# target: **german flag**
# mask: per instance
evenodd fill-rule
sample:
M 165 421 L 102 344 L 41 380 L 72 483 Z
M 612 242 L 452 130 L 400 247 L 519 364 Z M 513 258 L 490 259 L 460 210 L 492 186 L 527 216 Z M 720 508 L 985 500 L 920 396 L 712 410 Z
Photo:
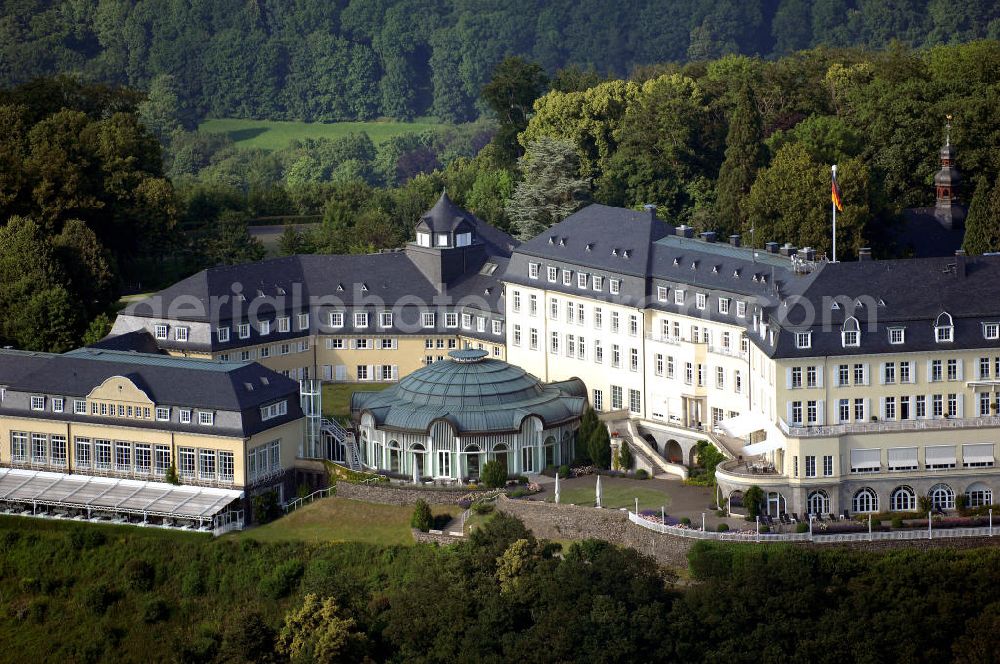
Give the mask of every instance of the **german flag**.
M 836 178 L 836 174 L 834 171 L 832 178 L 831 200 L 838 211 L 843 211 L 842 202 L 840 193 Z

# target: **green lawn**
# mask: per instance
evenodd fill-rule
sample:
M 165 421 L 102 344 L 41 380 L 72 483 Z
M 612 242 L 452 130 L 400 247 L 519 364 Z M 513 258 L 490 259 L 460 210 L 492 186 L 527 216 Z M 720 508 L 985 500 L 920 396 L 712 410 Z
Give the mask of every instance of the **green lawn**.
M 414 544 L 409 524 L 413 509 L 409 506 L 378 505 L 334 496 L 316 501 L 270 523 L 226 536 L 236 539 L 251 539 L 263 542 L 296 541 L 316 543 L 336 541 L 356 541 L 376 544 L 391 545 L 396 544 L 405 545 Z M 462 512 L 457 505 L 431 505 L 432 512 L 435 516 L 446 513 L 453 516 Z
M 320 123 L 235 119 L 211 119 L 199 124 L 199 131 L 209 133 L 225 133 L 240 147 L 274 150 L 286 147 L 291 141 L 309 138 L 338 138 L 353 132 L 366 132 L 374 143 L 378 144 L 394 136 L 406 133 L 412 133 L 445 126 L 441 123 L 427 122 L 358 122 Z
M 632 485 L 615 485 L 602 480 L 602 506 L 611 509 L 624 508 L 635 509 L 635 498 L 639 498 L 639 509 L 658 509 L 662 506 L 669 508 L 671 503 L 670 497 L 666 492 L 653 488 L 648 488 Z M 595 491 L 593 486 L 562 486 L 560 492 L 560 503 L 593 506 L 595 502 Z M 554 487 L 550 486 L 547 492 L 546 502 L 554 502 Z
M 353 383 L 349 384 L 323 384 L 323 415 L 329 418 L 344 418 L 350 416 L 350 398 L 352 393 L 356 391 L 380 391 L 389 387 L 394 383 L 370 383 L 362 384 Z

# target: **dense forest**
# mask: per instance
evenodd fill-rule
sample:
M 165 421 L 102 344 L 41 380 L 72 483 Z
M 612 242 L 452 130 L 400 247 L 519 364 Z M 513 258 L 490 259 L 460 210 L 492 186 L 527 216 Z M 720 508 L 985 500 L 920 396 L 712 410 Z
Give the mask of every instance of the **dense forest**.
M 787 545 L 696 545 L 690 555 L 690 575 L 680 584 L 676 573 L 633 551 L 591 539 L 564 547 L 536 539 L 514 518 L 498 515 L 454 547 L 268 543 L 167 532 L 62 523 L 38 523 L 25 530 L 19 518 L 0 518 L 2 637 L 6 660 L 230 662 L 569 662 L 944 662 L 983 663 L 995 661 L 995 633 L 1000 624 L 1000 553 L 996 548 L 904 550 L 872 554 L 833 548 L 806 549 Z
M 646 64 L 714 59 L 730 53 L 774 57 L 818 46 L 884 49 L 894 40 L 914 48 L 1000 37 L 1000 6 L 990 0 L 902 0 L 672 0 L 579 0 L 491 2 L 480 0 L 6 0 L 0 23 L 0 81 L 8 86 L 53 73 L 74 73 L 88 80 L 149 90 L 155 85 L 177 89 L 191 121 L 205 116 L 335 121 L 385 116 L 403 119 L 431 114 L 447 122 L 470 121 L 486 109 L 479 92 L 504 57 L 516 54 L 539 64 L 550 74 L 571 64 L 604 76 L 621 77 Z

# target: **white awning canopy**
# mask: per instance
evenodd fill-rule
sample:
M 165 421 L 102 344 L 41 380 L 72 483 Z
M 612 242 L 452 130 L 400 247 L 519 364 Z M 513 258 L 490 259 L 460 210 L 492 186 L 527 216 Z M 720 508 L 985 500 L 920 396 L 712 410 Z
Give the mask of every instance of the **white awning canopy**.
M 197 520 L 210 520 L 244 495 L 241 491 L 228 489 L 182 485 L 178 486 L 167 483 L 16 469 L 0 469 L 0 503 L 21 503 L 80 510 L 85 509 L 122 514 Z
M 962 447 L 963 462 L 967 464 L 975 463 L 976 464 L 994 464 L 994 445 L 991 443 L 978 443 L 976 444 L 964 444 Z
M 775 435 L 761 442 L 744 446 L 743 453 L 746 456 L 753 456 L 762 454 L 780 449 L 785 449 L 786 445 L 784 439 Z
M 738 415 L 734 417 L 721 420 L 718 425 L 726 435 L 734 437 L 741 438 L 760 430 L 768 430 L 772 425 L 770 421 L 764 416 L 758 413 L 749 412 Z

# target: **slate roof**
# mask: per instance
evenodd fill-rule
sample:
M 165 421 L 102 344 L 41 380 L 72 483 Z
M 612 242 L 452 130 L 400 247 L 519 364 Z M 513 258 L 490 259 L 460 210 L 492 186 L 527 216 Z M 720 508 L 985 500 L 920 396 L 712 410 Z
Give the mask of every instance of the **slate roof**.
M 895 235 L 895 243 L 903 255 L 910 255 L 917 258 L 953 256 L 956 250 L 961 249 L 964 239 L 964 229 L 965 207 L 953 204 L 952 211 L 958 228 L 950 229 L 941 224 L 935 215 L 935 207 L 911 208 L 903 211 L 904 222 Z
M 585 388 L 577 378 L 557 385 L 546 385 L 520 368 L 502 361 L 488 358 L 486 351 L 464 350 L 448 353 L 452 359 L 427 365 L 405 377 L 396 385 L 381 392 L 356 392 L 352 395 L 351 408 L 356 418 L 367 412 L 373 416 L 377 426 L 399 431 L 426 432 L 435 420 L 443 419 L 451 423 L 458 433 L 516 431 L 525 417 L 536 414 L 548 427 L 580 417 L 586 405 Z
M 238 411 L 259 406 L 293 394 L 297 408 L 298 385 L 295 381 L 253 362 L 226 362 L 83 348 L 61 355 L 52 354 L 41 356 L 4 350 L 0 352 L 0 383 L 6 384 L 10 390 L 25 392 L 82 397 L 112 376 L 120 376 L 130 379 L 157 404 L 220 410 Z
M 166 354 L 157 345 L 155 338 L 146 330 L 138 330 L 115 336 L 108 336 L 88 346 L 88 348 L 105 350 L 128 351 L 150 354 Z

